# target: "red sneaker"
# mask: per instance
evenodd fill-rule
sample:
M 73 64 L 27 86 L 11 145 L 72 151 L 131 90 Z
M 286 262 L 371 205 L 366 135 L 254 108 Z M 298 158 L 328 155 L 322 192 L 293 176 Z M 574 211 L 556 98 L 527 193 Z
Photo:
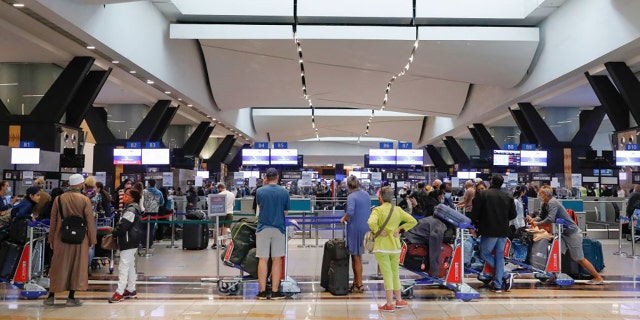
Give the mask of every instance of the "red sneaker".
M 409 306 L 408 302 L 404 300 L 399 300 L 401 301 L 396 301 L 396 303 L 395 308 L 401 309 L 399 308 L 405 308 Z
M 125 290 L 122 296 L 125 298 L 123 299 L 136 299 L 137 297 L 137 291 L 135 290 L 131 292 L 125 289 Z
M 108 303 L 116 303 L 124 301 L 124 297 L 116 292 L 115 292 L 111 298 L 107 300 L 110 302 Z
M 384 312 L 395 312 L 395 307 L 393 305 L 383 304 L 385 305 L 380 305 L 378 306 L 378 310 Z

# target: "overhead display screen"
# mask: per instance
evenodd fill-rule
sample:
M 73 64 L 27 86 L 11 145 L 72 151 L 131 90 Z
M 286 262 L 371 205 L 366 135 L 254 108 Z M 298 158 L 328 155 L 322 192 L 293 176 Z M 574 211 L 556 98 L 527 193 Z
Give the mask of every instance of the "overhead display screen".
M 298 156 L 297 149 L 271 149 L 271 153 L 270 160 L 271 165 L 298 165 Z
M 369 165 L 396 165 L 396 149 L 369 149 Z
M 397 165 L 418 165 L 422 166 L 424 161 L 423 149 L 397 149 L 396 156 L 396 161 Z
M 116 165 L 122 164 L 123 165 L 138 165 L 142 164 L 142 154 L 141 149 L 113 149 L 113 164 Z
M 622 150 L 616 150 L 616 166 L 640 166 L 640 151 Z
M 269 165 L 269 149 L 242 149 L 242 162 L 243 166 L 262 165 Z
M 141 155 L 142 153 L 142 161 L 141 159 L 143 165 L 170 165 L 170 152 L 168 148 L 160 148 L 156 149 L 142 149 Z
M 534 151 L 522 150 L 521 153 L 521 166 L 547 166 L 547 151 L 539 150 Z
M 40 158 L 40 148 L 11 148 L 11 164 L 39 164 Z
M 493 166 L 520 166 L 521 160 L 521 154 L 520 150 L 493 150 Z

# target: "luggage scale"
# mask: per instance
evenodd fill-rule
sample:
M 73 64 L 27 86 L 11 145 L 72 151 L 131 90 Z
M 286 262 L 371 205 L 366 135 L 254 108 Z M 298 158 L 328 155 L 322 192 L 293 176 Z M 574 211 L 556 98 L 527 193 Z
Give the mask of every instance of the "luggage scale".
M 418 285 L 438 285 L 448 289 L 455 293 L 455 297 L 465 302 L 478 298 L 480 295 L 477 291 L 464 282 L 465 267 L 464 266 L 464 240 L 470 236 L 469 230 L 474 228 L 470 224 L 464 223 L 460 223 L 456 230 L 456 235 L 455 246 L 452 258 L 448 268 L 446 276 L 442 278 L 430 275 L 427 272 L 407 269 L 423 278 L 401 281 L 402 287 L 401 294 L 403 298 L 413 298 L 413 288 Z M 406 252 L 406 245 L 405 243 L 399 260 L 402 261 Z
M 511 271 L 519 274 L 533 274 L 535 278 L 544 283 L 552 279 L 554 283 L 561 287 L 570 286 L 574 284 L 575 280 L 568 275 L 561 272 L 561 256 L 562 232 L 564 227 L 568 227 L 568 222 L 563 219 L 558 218 L 552 229 L 554 237 L 551 243 L 551 246 L 544 269 L 537 268 L 524 262 L 510 257 L 510 250 L 511 242 L 508 238 L 503 251 L 505 262 L 511 263 L 519 267 Z M 491 278 L 482 277 L 485 274 L 493 274 L 494 270 L 485 262 L 484 266 L 481 272 L 478 276 L 478 280 L 486 284 L 490 282 Z

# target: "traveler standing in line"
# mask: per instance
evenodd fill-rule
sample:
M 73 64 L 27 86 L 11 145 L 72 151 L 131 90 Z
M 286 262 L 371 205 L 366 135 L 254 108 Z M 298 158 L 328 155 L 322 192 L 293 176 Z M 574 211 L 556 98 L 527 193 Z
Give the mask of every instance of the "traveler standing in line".
M 354 293 L 364 293 L 363 278 L 363 271 L 362 256 L 365 252 L 363 245 L 363 240 L 364 236 L 369 229 L 367 221 L 371 211 L 371 202 L 368 193 L 360 189 L 359 179 L 352 175 L 347 178 L 348 195 L 347 198 L 346 213 L 341 219 L 341 224 L 348 221 L 347 228 L 347 245 L 352 261 L 352 267 L 354 275 L 354 280 L 349 292 Z
M 550 186 L 545 185 L 539 189 L 538 196 L 542 202 L 542 210 L 547 212 L 546 218 L 542 219 L 539 217 L 533 218 L 528 215 L 527 220 L 533 226 L 544 226 L 555 222 L 557 218 L 563 219 L 570 225 L 562 230 L 562 242 L 567 247 L 572 259 L 589 272 L 593 278 L 586 283 L 592 285 L 600 285 L 604 284 L 604 280 L 591 263 L 591 262 L 584 257 L 583 246 L 583 237 L 579 227 L 575 223 L 561 203 L 557 199 L 553 197 L 553 191 Z
M 143 192 L 141 201 L 144 201 L 143 204 L 145 214 L 149 220 L 151 216 L 157 216 L 161 206 L 164 206 L 165 200 L 162 194 L 156 187 L 156 182 L 153 178 L 147 181 L 147 188 Z M 147 235 L 147 225 L 143 229 L 143 240 L 141 243 L 145 249 L 148 241 L 149 241 L 149 249 L 152 249 L 153 243 L 155 238 L 156 224 L 155 222 L 148 227 L 149 233 Z
M 225 211 L 226 215 L 224 216 L 223 220 L 229 221 L 233 221 L 233 211 L 235 203 L 235 198 L 234 194 L 226 189 L 226 185 L 222 182 L 217 185 L 218 194 L 225 195 Z M 216 240 L 211 248 L 216 250 L 218 241 L 217 236 L 219 234 L 224 236 L 230 234 L 230 230 L 231 222 L 228 222 L 221 225 L 220 230 L 216 230 Z M 226 243 L 222 243 L 222 247 L 226 247 Z
M 464 211 L 467 216 L 471 215 L 472 209 L 472 202 L 475 195 L 475 191 L 474 184 L 473 180 L 469 180 L 465 182 L 465 191 L 463 196 L 463 200 L 458 203 L 456 207 L 460 207 L 464 208 Z
M 141 213 L 139 205 L 141 199 L 141 195 L 139 191 L 135 189 L 130 189 L 126 191 L 124 200 L 126 206 L 116 226 L 112 232 L 113 235 L 117 236 L 117 242 L 120 253 L 118 285 L 116 291 L 108 301 L 112 303 L 122 302 L 125 299 L 136 298 L 137 294 L 136 287 L 136 280 L 137 274 L 135 268 L 135 263 L 136 251 L 140 242 L 141 228 Z
M 95 200 L 94 209 L 99 213 L 99 217 L 111 216 L 111 208 L 110 204 L 111 202 L 111 198 L 108 192 L 104 188 L 104 184 L 98 180 L 95 184 L 96 186 L 96 196 Z
M 33 209 L 38 202 L 40 198 L 39 192 L 40 190 L 36 187 L 32 186 L 27 189 L 25 196 L 19 203 L 15 205 L 11 212 L 12 217 L 22 219 L 27 219 L 32 220 L 32 215 Z
M 401 286 L 399 275 L 399 258 L 401 249 L 400 234 L 403 231 L 407 231 L 416 226 L 418 222 L 412 216 L 405 212 L 400 208 L 391 204 L 395 193 L 390 187 L 386 186 L 381 189 L 379 193 L 379 200 L 381 205 L 373 209 L 367 223 L 370 229 L 373 233 L 377 233 L 390 215 L 391 216 L 381 232 L 375 239 L 373 251 L 375 257 L 383 277 L 386 299 L 386 304 L 378 306 L 378 310 L 388 312 L 394 312 L 396 308 L 401 308 L 408 307 L 408 303 L 403 299 L 400 292 Z M 395 294 L 396 302 L 394 307 L 394 295 Z
M 123 210 L 125 206 L 123 201 L 125 193 L 126 190 L 131 188 L 132 186 L 132 181 L 129 179 L 125 179 L 121 184 L 116 190 L 116 195 L 114 199 L 118 200 L 117 207 L 117 208 L 119 212 Z
M 87 262 L 89 258 L 89 248 L 96 244 L 96 226 L 90 200 L 81 193 L 85 178 L 80 174 L 74 174 L 69 177 L 70 190 L 57 197 L 52 206 L 49 239 L 50 245 L 54 252 L 49 273 L 50 281 L 49 294 L 43 303 L 48 306 L 54 305 L 55 299 L 54 292 L 70 291 L 65 306 L 78 306 L 82 304 L 75 296 L 75 291 L 86 291 L 88 287 L 88 269 Z M 81 244 L 70 244 L 62 241 L 61 230 L 62 218 L 71 216 L 78 216 L 83 218 L 86 223 L 87 229 L 86 236 Z M 62 213 L 58 210 L 62 206 Z
M 260 209 L 260 213 L 256 233 L 256 256 L 259 260 L 258 265 L 259 292 L 256 299 L 262 300 L 270 298 L 275 300 L 280 299 L 284 299 L 284 295 L 279 291 L 280 277 L 282 270 L 282 258 L 285 254 L 286 241 L 285 236 L 286 229 L 285 218 L 290 208 L 290 198 L 286 189 L 278 185 L 278 181 L 279 177 L 278 172 L 275 168 L 269 168 L 266 172 L 264 185 L 256 191 L 257 204 Z M 271 256 L 272 269 L 271 274 L 271 279 L 272 291 L 270 297 L 266 290 L 266 285 L 268 270 L 268 260 Z
M 473 202 L 472 219 L 478 229 L 478 234 L 481 235 L 480 246 L 480 251 L 482 259 L 490 265 L 495 271 L 493 278 L 491 290 L 495 292 L 503 292 L 503 282 L 505 291 L 510 291 L 515 274 L 511 273 L 505 275 L 504 268 L 504 257 L 503 253 L 505 244 L 510 232 L 509 221 L 513 219 L 517 216 L 514 200 L 511 195 L 507 194 L 500 189 L 504 181 L 502 175 L 494 175 L 491 180 L 489 189 L 481 192 L 477 192 Z

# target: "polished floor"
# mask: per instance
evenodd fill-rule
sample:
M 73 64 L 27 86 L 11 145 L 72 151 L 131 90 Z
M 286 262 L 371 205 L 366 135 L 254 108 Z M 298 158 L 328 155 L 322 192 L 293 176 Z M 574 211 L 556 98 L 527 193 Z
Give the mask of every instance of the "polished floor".
M 276 301 L 259 301 L 254 298 L 258 290 L 256 281 L 241 282 L 236 296 L 220 293 L 215 280 L 219 277 L 230 279 L 238 275 L 238 270 L 221 265 L 218 276 L 216 250 L 187 251 L 177 248 L 168 248 L 168 241 L 156 243 L 153 257 L 137 257 L 138 283 L 138 299 L 125 301 L 117 304 L 108 304 L 107 299 L 115 289 L 117 277 L 109 274 L 107 267 L 91 272 L 91 291 L 76 294 L 85 303 L 80 307 L 64 307 L 66 293 L 59 293 L 55 306 L 44 307 L 42 298 L 35 300 L 19 299 L 20 291 L 9 284 L 0 284 L 0 319 L 245 319 L 456 319 L 640 319 L 640 261 L 611 254 L 618 249 L 616 240 L 602 240 L 605 256 L 606 268 L 602 271 L 607 283 L 600 286 L 588 286 L 585 280 L 577 280 L 573 286 L 561 288 L 551 283 L 543 283 L 528 276 L 519 276 L 511 292 L 494 293 L 480 287 L 482 283 L 471 277 L 466 282 L 480 293 L 480 297 L 469 302 L 456 299 L 453 292 L 433 286 L 416 286 L 409 307 L 392 313 L 380 313 L 376 306 L 384 302 L 384 293 L 381 282 L 376 275 L 376 267 L 372 255 L 365 255 L 366 292 L 361 294 L 353 294 L 343 297 L 333 297 L 318 285 L 322 248 L 301 245 L 300 238 L 289 241 L 289 275 L 298 282 L 301 292 L 293 298 Z M 415 274 L 403 270 L 402 278 L 416 278 Z M 624 241 L 623 251 L 631 251 L 630 242 Z M 313 240 L 305 244 L 314 244 Z

